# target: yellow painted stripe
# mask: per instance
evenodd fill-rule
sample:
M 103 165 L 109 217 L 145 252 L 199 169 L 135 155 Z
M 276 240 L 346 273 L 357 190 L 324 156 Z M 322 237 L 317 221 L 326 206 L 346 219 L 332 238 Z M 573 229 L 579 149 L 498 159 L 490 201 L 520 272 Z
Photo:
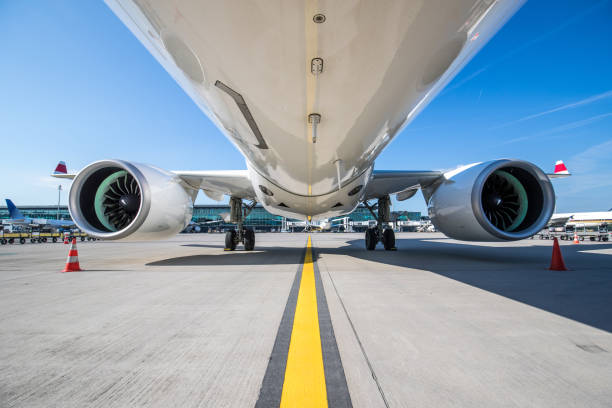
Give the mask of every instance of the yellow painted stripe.
M 315 279 L 311 247 L 311 239 L 309 235 L 302 273 L 288 355 L 281 400 L 280 408 L 299 407 L 327 407 L 327 397 L 318 318 Z

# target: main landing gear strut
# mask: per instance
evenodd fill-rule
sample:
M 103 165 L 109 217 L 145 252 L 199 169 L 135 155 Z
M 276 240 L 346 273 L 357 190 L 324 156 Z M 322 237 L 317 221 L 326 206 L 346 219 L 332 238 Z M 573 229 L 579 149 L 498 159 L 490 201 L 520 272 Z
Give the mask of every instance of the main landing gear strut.
M 393 229 L 388 227 L 388 223 L 390 220 L 390 198 L 388 195 L 379 198 L 377 204 L 371 205 L 366 201 L 363 202 L 366 207 L 377 220 L 377 224 L 375 227 L 367 229 L 365 235 L 365 245 L 367 250 L 374 250 L 378 242 L 382 242 L 385 250 L 396 250 L 395 243 L 395 235 Z M 377 214 L 373 211 L 377 209 Z
M 243 243 L 246 251 L 250 251 L 254 249 L 255 243 L 255 234 L 253 229 L 243 227 L 243 222 L 256 204 L 255 200 L 248 205 L 244 205 L 241 198 L 231 197 L 230 200 L 230 222 L 237 224 L 237 229 L 226 232 L 225 241 L 225 250 L 235 250 L 238 243 Z

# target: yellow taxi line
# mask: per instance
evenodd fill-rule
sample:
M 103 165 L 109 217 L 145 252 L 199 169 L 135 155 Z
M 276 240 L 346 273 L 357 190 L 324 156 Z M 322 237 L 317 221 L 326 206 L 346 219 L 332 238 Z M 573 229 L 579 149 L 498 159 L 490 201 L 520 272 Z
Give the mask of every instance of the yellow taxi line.
M 327 407 L 327 395 L 319 326 L 315 278 L 310 237 L 309 235 L 304 261 L 293 325 L 286 367 L 281 399 L 281 408 L 290 407 Z

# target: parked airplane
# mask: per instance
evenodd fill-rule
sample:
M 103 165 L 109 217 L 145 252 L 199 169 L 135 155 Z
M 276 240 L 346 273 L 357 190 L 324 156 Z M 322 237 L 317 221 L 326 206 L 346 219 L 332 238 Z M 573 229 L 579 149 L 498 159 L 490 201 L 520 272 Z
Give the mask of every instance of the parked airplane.
M 550 220 L 550 225 L 596 225 L 607 224 L 612 225 L 612 210 L 609 211 L 593 212 L 558 213 L 553 214 Z
M 64 220 L 57 220 L 41 218 L 35 218 L 25 217 L 10 199 L 5 199 L 9 213 L 10 219 L 1 220 L 3 225 L 19 225 L 35 227 L 44 227 L 46 226 L 56 228 L 70 228 L 75 226 L 74 221 Z
M 531 236 L 547 225 L 556 200 L 549 177 L 533 163 L 515 159 L 501 159 L 465 165 L 450 171 L 394 171 L 374 170 L 375 159 L 521 6 L 523 0 L 451 0 L 445 2 L 406 0 L 347 2 L 337 1 L 250 2 L 218 1 L 106 0 L 114 12 L 244 156 L 247 170 L 219 171 L 166 171 L 149 165 L 120 160 L 101 160 L 84 167 L 79 173 L 61 176 L 74 179 L 68 205 L 77 226 L 92 236 L 107 239 L 161 239 L 180 232 L 191 220 L 193 202 L 200 188 L 209 197 L 219 200 L 225 195 L 230 196 L 230 220 L 239 226 L 226 234 L 226 248 L 234 250 L 239 242 L 251 251 L 255 244 L 254 231 L 243 228 L 243 219 L 257 201 L 273 214 L 315 221 L 352 212 L 361 201 L 376 212 L 377 226 L 366 231 L 366 248 L 372 251 L 380 241 L 387 250 L 395 248 L 394 230 L 388 229 L 390 196 L 395 193 L 398 200 L 406 200 L 422 189 L 434 226 L 447 235 L 462 240 L 493 241 L 516 240 Z

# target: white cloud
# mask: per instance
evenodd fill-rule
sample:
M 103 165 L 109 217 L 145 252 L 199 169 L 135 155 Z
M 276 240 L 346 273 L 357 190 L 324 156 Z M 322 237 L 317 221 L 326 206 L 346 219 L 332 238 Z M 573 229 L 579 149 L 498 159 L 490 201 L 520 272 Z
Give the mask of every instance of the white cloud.
M 602 0 L 597 3 L 592 5 L 581 12 L 575 15 L 553 29 L 537 37 L 525 42 L 519 46 L 509 51 L 489 64 L 481 68 L 455 84 L 447 87 L 442 93 L 443 94 L 460 87 L 478 76 L 482 73 L 499 64 L 528 48 L 552 36 L 579 21 L 591 13 L 597 10 L 601 6 L 607 3 L 609 0 Z
M 515 138 L 503 142 L 502 145 L 511 144 L 527 140 L 531 137 L 528 136 L 523 136 Z
M 574 156 L 567 160 L 568 168 L 573 175 L 568 180 L 568 185 L 564 189 L 567 194 L 574 194 L 597 188 L 612 186 L 612 162 L 610 159 L 612 156 L 612 140 L 593 146 Z M 598 197 L 592 197 L 594 201 Z
M 607 98 L 612 97 L 612 90 L 610 90 L 605 92 L 591 96 L 587 98 L 574 102 L 560 106 L 534 114 L 523 117 L 513 121 L 507 122 L 493 127 L 490 129 L 498 129 L 533 119 L 554 113 L 583 106 Z
M 588 118 L 575 121 L 558 126 L 542 131 L 536 133 L 531 135 L 523 136 L 515 138 L 502 142 L 501 145 L 505 145 L 520 142 L 534 138 L 538 137 L 551 135 L 555 133 L 566 132 L 564 131 L 575 129 L 582 127 L 587 126 L 599 120 L 612 116 L 612 112 L 598 115 Z M 545 137 L 541 138 L 542 140 L 549 139 L 556 139 L 561 136 L 553 136 L 551 137 Z
M 572 122 L 549 129 L 538 133 L 535 135 L 547 135 L 555 133 L 562 132 L 573 129 L 579 128 L 585 126 L 602 119 L 612 116 L 612 111 L 604 114 L 598 115 L 588 118 Z

